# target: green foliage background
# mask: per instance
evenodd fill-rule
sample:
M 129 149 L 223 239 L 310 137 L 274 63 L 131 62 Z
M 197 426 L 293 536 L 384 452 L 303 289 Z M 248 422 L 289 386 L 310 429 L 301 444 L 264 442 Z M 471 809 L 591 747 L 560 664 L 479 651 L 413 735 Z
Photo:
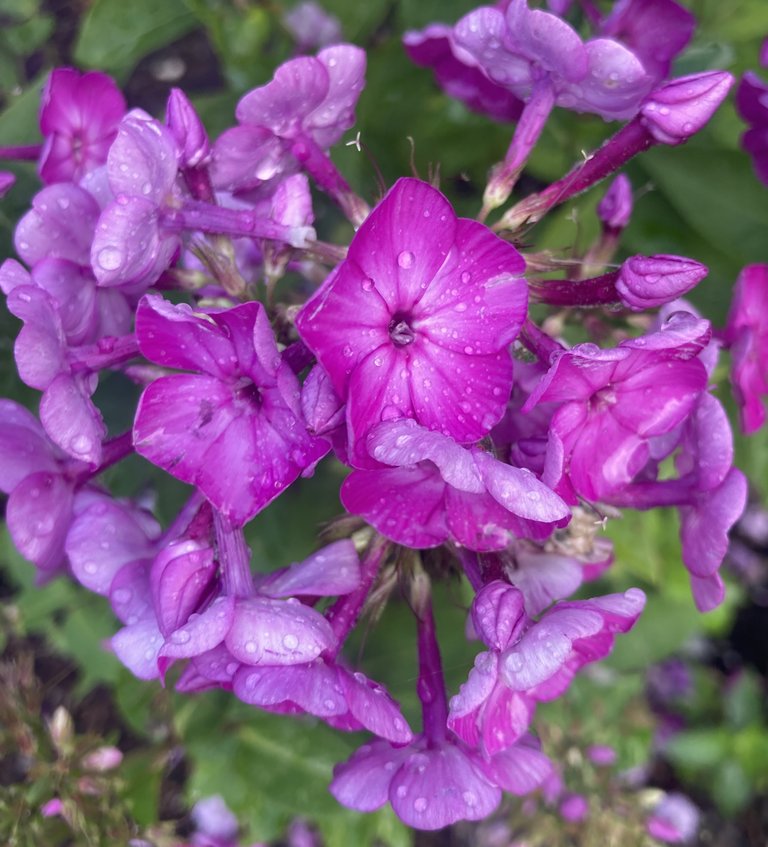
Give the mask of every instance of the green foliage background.
M 139 825 L 156 821 L 163 755 L 152 753 L 160 714 L 189 760 L 188 800 L 220 792 L 242 820 L 251 840 L 276 838 L 296 814 L 315 819 L 330 846 L 381 842 L 396 847 L 411 843 L 411 836 L 389 811 L 361 817 L 337 806 L 325 789 L 334 763 L 347 757 L 361 741 L 312 722 L 267 717 L 220 693 L 183 698 L 154 684 L 137 683 L 100 645 L 116 628 L 105 602 L 64 581 L 34 588 L 32 568 L 18 558 L 5 534 L 0 555 L 7 580 L 14 586 L 15 634 L 40 636 L 79 667 L 78 694 L 84 696 L 98 684 L 110 686 L 122 719 L 145 744 L 125 758 L 126 793 Z M 326 0 L 325 7 L 342 21 L 344 37 L 368 50 L 367 84 L 359 105 L 357 130 L 388 185 L 411 170 L 411 157 L 421 176 L 439 164 L 443 188 L 464 214 L 475 214 L 488 166 L 503 157 L 512 130 L 472 114 L 440 93 L 428 72 L 407 62 L 399 42 L 403 32 L 437 20 L 453 21 L 473 7 L 469 0 Z M 683 148 L 657 148 L 629 165 L 628 172 L 640 196 L 622 247 L 626 253 L 680 253 L 707 263 L 712 273 L 691 299 L 718 324 L 724 321 L 734 280 L 745 263 L 768 260 L 768 190 L 754 179 L 750 160 L 739 150 L 740 123 L 729 100 L 707 129 Z M 245 90 L 268 81 L 276 65 L 290 56 L 293 47 L 277 15 L 291 3 L 218 0 L 96 0 L 73 5 L 71 55 L 77 66 L 109 72 L 134 95 L 147 93 L 139 82 L 155 58 L 169 55 L 168 45 L 202 30 L 218 65 L 218 73 L 191 94 L 213 136 L 233 123 L 233 106 Z M 565 704 L 539 713 L 572 728 L 578 743 L 610 743 L 619 750 L 621 766 L 637 765 L 647 757 L 648 730 L 628 731 L 621 718 L 626 706 L 640 695 L 642 672 L 652 663 L 676 653 L 691 637 L 726 633 L 742 592 L 732 585 L 725 607 L 705 617 L 695 613 L 679 554 L 675 517 L 664 513 L 630 515 L 608 526 L 616 545 L 617 565 L 599 589 L 620 590 L 637 583 L 649 592 L 648 608 L 636 629 L 621 640 L 607 664 L 608 677 L 582 680 Z M 0 0 L 0 90 L 6 106 L 0 115 L 0 144 L 35 142 L 40 86 L 57 54 L 56 37 L 60 19 L 40 0 Z M 672 755 L 683 773 L 728 768 L 728 775 L 708 787 L 723 812 L 737 811 L 765 783 L 766 737 L 762 713 L 749 713 L 749 691 L 727 715 L 677 740 Z M 267 570 L 304 557 L 315 547 L 317 526 L 337 514 L 340 470 L 331 466 L 293 488 L 248 528 L 256 565 Z M 690 0 L 700 24 L 694 42 L 678 62 L 678 74 L 723 67 L 736 74 L 755 67 L 761 40 L 768 32 L 766 0 Z M 417 727 L 414 639 L 408 610 L 395 604 L 357 646 L 366 670 L 388 684 Z M 610 132 L 600 119 L 555 113 L 530 163 L 529 177 L 545 183 L 560 176 Z M 586 246 L 597 232 L 593 209 L 603 192 L 599 187 L 546 219 L 529 236 L 534 245 L 563 251 Z M 440 590 L 439 632 L 450 686 L 454 691 L 469 669 L 475 649 L 464 640 L 464 612 L 469 599 L 459 584 Z M 121 494 L 135 493 L 157 482 L 161 515 L 168 519 L 179 500 L 182 488 L 137 460 L 110 480 Z M 14 164 L 18 185 L 0 205 L 0 258 L 11 254 L 12 231 L 37 186 L 33 167 Z M 37 397 L 17 381 L 11 354 L 17 325 L 4 311 L 0 317 L 0 393 L 35 407 Z M 332 154 L 341 170 L 367 199 L 375 201 L 380 187 L 368 156 L 342 144 Z M 766 498 L 768 458 L 764 431 L 749 440 L 738 437 L 739 464 L 750 474 L 756 498 Z M 111 428 L 126 427 L 127 388 L 120 380 L 106 379 L 100 395 Z M 349 239 L 348 227 L 330 213 L 319 222 L 329 240 Z M 742 738 L 736 757 L 730 744 L 734 732 Z M 156 749 L 168 751 L 167 737 Z M 728 403 L 727 386 L 718 393 Z

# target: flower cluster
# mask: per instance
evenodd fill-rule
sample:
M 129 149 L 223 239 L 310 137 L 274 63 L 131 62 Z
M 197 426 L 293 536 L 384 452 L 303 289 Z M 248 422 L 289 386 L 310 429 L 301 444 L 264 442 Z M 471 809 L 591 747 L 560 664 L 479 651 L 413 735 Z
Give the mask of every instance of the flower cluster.
M 506 791 L 525 795 L 546 782 L 552 768 L 531 728 L 537 702 L 559 697 L 582 667 L 603 657 L 639 617 L 646 599 L 641 589 L 571 601 L 569 596 L 612 564 L 611 543 L 597 534 L 605 512 L 674 506 L 679 512 L 682 556 L 700 610 L 717 607 L 725 591 L 719 573 L 730 528 L 744 510 L 747 480 L 733 465 L 732 429 L 710 383 L 723 346 L 732 349 L 735 383 L 747 430 L 761 425 L 766 381 L 765 265 L 745 269 L 727 328 L 721 334 L 681 298 L 708 274 L 703 264 L 674 255 L 633 256 L 611 265 L 632 212 L 632 186 L 619 173 L 598 207 L 602 234 L 576 262 L 520 251 L 520 227 L 620 169 L 630 157 L 656 144 L 681 145 L 706 123 L 733 83 L 725 71 L 669 79 L 671 62 L 692 36 L 693 17 L 673 0 L 620 1 L 586 41 L 556 13 L 530 9 L 524 0 L 475 9 L 454 26 L 436 24 L 404 39 L 410 57 L 432 68 L 445 90 L 497 120 L 517 120 L 506 159 L 492 170 L 478 219 L 460 218 L 439 188 L 414 177 L 398 179 L 371 211 L 335 166 L 328 152 L 352 126 L 364 83 L 365 53 L 341 42 L 281 64 L 271 81 L 241 97 L 234 126 L 212 141 L 187 97 L 173 90 L 164 121 L 132 109 L 104 74 L 56 68 L 42 93 L 40 147 L 2 151 L 36 159 L 43 186 L 15 230 L 16 254 L 0 267 L 9 310 L 24 323 L 14 345 L 19 376 L 41 394 L 39 418 L 10 400 L 0 400 L 0 476 L 11 537 L 44 579 L 64 573 L 109 600 L 122 626 L 110 642 L 117 657 L 141 679 L 173 679 L 179 691 L 221 688 L 255 707 L 287 715 L 310 714 L 342 731 L 368 730 L 377 737 L 336 769 L 330 790 L 342 803 L 365 812 L 389 803 L 405 823 L 424 830 L 488 816 Z M 255 575 L 243 528 L 331 453 L 348 471 L 339 495 L 349 515 L 333 526 L 333 541 L 287 569 Z M 357 671 L 344 656 L 343 645 L 372 597 L 386 597 L 398 575 L 416 619 L 422 730 L 415 733 L 384 686 Z M 507 200 L 555 106 L 624 123 L 599 150 L 556 183 L 509 206 L 490 227 L 486 217 Z M 444 573 L 418 551 L 441 547 L 449 572 L 464 574 L 475 594 L 467 630 L 484 645 L 459 692 L 446 696 L 429 582 Z M 169 526 L 161 526 L 145 503 L 112 497 L 100 475 L 134 452 L 189 487 L 189 499 Z M 118 371 L 142 389 L 130 431 L 110 435 L 94 395 L 106 371 Z M 316 238 L 310 179 L 356 228 L 348 245 L 329 245 Z M 558 310 L 557 323 L 536 323 L 548 305 Z

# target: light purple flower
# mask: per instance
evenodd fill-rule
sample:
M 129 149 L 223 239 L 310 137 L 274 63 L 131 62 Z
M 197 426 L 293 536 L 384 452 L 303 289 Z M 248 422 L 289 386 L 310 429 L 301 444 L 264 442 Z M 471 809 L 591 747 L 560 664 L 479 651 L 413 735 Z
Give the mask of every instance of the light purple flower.
M 371 432 L 367 441 L 368 450 L 377 462 L 394 467 L 375 470 L 355 470 L 344 482 L 341 492 L 342 502 L 351 513 L 362 515 L 384 535 L 404 545 L 419 548 L 434 547 L 450 539 L 473 550 L 495 550 L 505 548 L 513 537 L 545 538 L 558 526 L 566 525 L 571 513 L 563 501 L 530 471 L 506 465 L 479 448 L 466 449 L 456 444 L 450 437 L 424 429 L 411 419 L 379 424 Z
M 457 217 L 442 194 L 427 184 L 413 179 L 400 179 L 353 237 L 347 259 L 338 266 L 298 315 L 297 326 L 302 337 L 328 373 L 338 396 L 347 403 L 347 420 L 353 464 L 368 462 L 364 437 L 380 421 L 409 417 L 462 443 L 475 442 L 489 432 L 502 416 L 512 384 L 512 362 L 507 349 L 517 334 L 526 313 L 526 285 L 520 277 L 525 265 L 518 252 L 479 223 Z
M 8 528 L 15 545 L 25 558 L 35 563 L 43 575 L 50 575 L 64 568 L 66 563 L 64 547 L 66 536 L 73 518 L 75 490 L 88 468 L 84 463 L 69 460 L 50 442 L 37 419 L 27 410 L 10 400 L 0 400 L 0 490 L 9 495 L 6 511 Z
M 600 25 L 601 34 L 618 40 L 629 48 L 641 61 L 647 72 L 651 73 L 658 82 L 668 76 L 672 61 L 690 41 L 695 25 L 695 19 L 691 12 L 673 0 L 618 0 L 610 13 Z
M 656 80 L 647 72 L 639 58 L 619 42 L 609 38 L 598 38 L 584 42 L 571 27 L 555 15 L 539 10 L 529 10 L 526 0 L 511 0 L 505 12 L 495 7 L 480 7 L 460 20 L 453 29 L 456 45 L 472 57 L 494 83 L 501 85 L 526 102 L 532 97 L 537 84 L 544 80 L 553 94 L 555 104 L 580 112 L 593 112 L 608 120 L 630 118 L 636 113 L 639 105 Z
M 475 630 L 490 649 L 476 658 L 474 668 L 456 696 L 451 699 L 448 726 L 470 745 L 478 745 L 488 756 L 507 748 L 526 732 L 538 701 L 554 699 L 565 691 L 580 668 L 607 655 L 613 646 L 615 634 L 630 630 L 644 607 L 645 595 L 638 589 L 631 589 L 624 594 L 609 595 L 588 600 L 559 603 L 551 608 L 535 623 L 525 612 L 523 595 L 516 587 L 495 580 L 478 592 L 472 607 L 472 619 Z
M 675 844 L 685 843 L 691 841 L 698 830 L 700 814 L 696 806 L 684 795 L 677 793 L 670 793 L 665 795 L 652 812 L 647 822 L 648 833 L 653 837 L 666 843 Z
M 754 167 L 760 180 L 768 186 L 768 85 L 754 72 L 746 72 L 740 81 L 736 93 L 736 107 L 740 117 L 751 127 L 742 135 L 741 144 L 752 158 Z
M 54 184 L 43 189 L 32 199 L 32 207 L 20 220 L 15 231 L 14 242 L 17 253 L 27 265 L 32 266 L 45 258 L 62 259 L 87 268 L 90 264 L 90 249 L 100 211 L 97 201 L 88 191 L 74 184 Z
M 303 0 L 283 15 L 283 22 L 297 43 L 297 48 L 302 52 L 306 52 L 331 45 L 342 41 L 342 29 L 340 21 L 334 16 L 325 11 L 321 5 L 311 0 Z
M 675 146 L 685 142 L 706 124 L 723 101 L 734 81 L 732 74 L 721 71 L 709 71 L 673 79 L 654 90 L 644 101 L 640 110 L 642 123 L 657 143 Z
M 112 79 L 96 70 L 83 74 L 71 68 L 57 68 L 52 71 L 43 90 L 40 114 L 40 128 L 45 140 L 39 164 L 40 175 L 45 183 L 64 182 L 79 182 L 83 176 L 105 162 L 109 148 L 117 135 L 117 127 L 126 110 L 125 100 Z
M 550 772 L 552 766 L 531 737 L 525 737 L 515 745 L 487 759 L 452 735 L 439 740 L 428 740 L 421 736 L 405 747 L 395 747 L 383 740 L 362 747 L 346 762 L 336 766 L 329 790 L 339 802 L 358 811 L 372 811 L 389 802 L 400 819 L 408 825 L 421 830 L 439 829 L 460 820 L 480 820 L 488 816 L 499 804 L 503 789 L 521 795 L 529 793 L 539 786 Z
M 747 435 L 759 429 L 765 421 L 764 396 L 768 394 L 768 301 L 768 264 L 754 264 L 744 268 L 737 279 L 725 333 L 725 340 L 730 347 L 732 359 L 731 380 L 740 411 L 741 428 Z
M 403 38 L 404 49 L 415 64 L 431 68 L 439 85 L 448 95 L 461 101 L 470 109 L 502 122 L 518 120 L 523 107 L 522 101 L 504 87 L 490 80 L 470 54 L 456 47 L 452 26 L 441 24 L 431 24 L 423 30 L 406 32 Z
M 349 187 L 339 182 L 336 172 L 327 171 L 326 151 L 354 124 L 355 107 L 363 87 L 366 60 L 364 50 L 348 44 L 339 44 L 320 51 L 317 56 L 292 59 L 280 66 L 269 83 L 246 94 L 235 109 L 239 126 L 225 132 L 215 143 L 212 173 L 215 186 L 228 190 L 252 188 L 275 177 L 296 172 L 299 163 L 304 164 L 326 190 L 345 190 Z
M 0 199 L 8 192 L 15 182 L 16 178 L 14 174 L 4 171 L 0 171 Z
M 632 187 L 628 177 L 624 174 L 620 174 L 612 182 L 608 190 L 598 205 L 597 210 L 598 216 L 605 228 L 611 231 L 620 231 L 627 227 L 632 213 L 633 205 Z
M 623 303 L 631 309 L 639 311 L 660 306 L 684 295 L 698 284 L 708 273 L 708 268 L 700 263 L 683 257 L 668 255 L 653 255 L 651 256 L 634 256 L 626 260 L 621 266 L 616 284 L 616 289 Z
M 591 344 L 582 344 L 557 356 L 548 373 L 526 405 L 531 408 L 541 401 L 559 401 L 561 405 L 554 415 L 550 427 L 550 449 L 566 456 L 566 475 L 563 482 L 563 492 L 567 492 L 566 479 L 580 495 L 592 500 L 607 499 L 628 485 L 650 458 L 650 439 L 672 431 L 692 412 L 699 397 L 706 387 L 707 375 L 705 368 L 695 357 L 706 345 L 710 336 L 709 325 L 684 312 L 672 316 L 661 331 L 620 345 L 613 350 L 602 350 Z
M 183 304 L 175 306 L 156 296 L 145 296 L 137 310 L 137 334 L 141 351 L 149 360 L 164 366 L 193 372 L 160 378 L 147 387 L 138 405 L 134 429 L 136 451 L 176 477 L 197 486 L 218 509 L 235 523 L 244 524 L 266 506 L 302 473 L 310 471 L 329 448 L 328 442 L 308 434 L 301 415 L 299 384 L 289 366 L 281 360 L 263 306 L 250 302 L 227 311 L 202 314 Z

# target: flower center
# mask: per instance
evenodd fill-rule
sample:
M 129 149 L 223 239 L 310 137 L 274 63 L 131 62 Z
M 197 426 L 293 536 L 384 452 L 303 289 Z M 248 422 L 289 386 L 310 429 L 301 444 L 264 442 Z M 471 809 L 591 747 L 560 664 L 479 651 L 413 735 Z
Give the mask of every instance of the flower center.
M 393 344 L 397 347 L 404 347 L 414 342 L 416 336 L 408 321 L 407 316 L 401 313 L 396 313 L 393 317 L 389 324 L 388 331 Z

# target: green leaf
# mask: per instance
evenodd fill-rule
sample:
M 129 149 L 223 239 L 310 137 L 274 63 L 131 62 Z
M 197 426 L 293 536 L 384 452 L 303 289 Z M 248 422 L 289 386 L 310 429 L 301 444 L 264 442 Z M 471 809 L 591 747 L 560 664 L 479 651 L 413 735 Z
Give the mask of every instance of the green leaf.
M 682 732 L 672 738 L 665 747 L 665 755 L 674 763 L 686 769 L 695 771 L 720 767 L 724 760 L 728 758 L 732 743 L 729 733 L 723 729 L 715 728 L 713 729 L 696 729 Z
M 164 0 L 160 3 L 149 0 L 96 0 L 86 14 L 74 50 L 74 58 L 77 63 L 86 67 L 96 68 L 123 78 L 147 54 L 179 38 L 195 26 L 196 20 L 182 0 Z
M 196 700 L 208 714 L 213 714 L 220 732 L 212 733 L 210 723 L 205 727 L 186 716 L 176 723 L 193 767 L 188 784 L 191 801 L 213 793 L 220 793 L 241 821 L 249 826 L 248 837 L 257 841 L 277 838 L 297 813 L 307 813 L 319 827 L 328 847 L 343 847 L 348 844 L 372 844 L 377 838 L 392 847 L 409 845 L 408 833 L 388 809 L 368 816 L 341 808 L 327 790 L 335 764 L 348 758 L 360 742 L 359 737 L 344 735 L 316 722 L 262 713 L 239 704 L 216 697 L 213 702 L 203 705 L 209 695 L 203 695 Z
M 752 795 L 752 786 L 749 779 L 740 764 L 733 760 L 725 760 L 713 775 L 711 786 L 712 796 L 722 812 L 728 815 L 734 815 L 743 809 L 748 803 Z

